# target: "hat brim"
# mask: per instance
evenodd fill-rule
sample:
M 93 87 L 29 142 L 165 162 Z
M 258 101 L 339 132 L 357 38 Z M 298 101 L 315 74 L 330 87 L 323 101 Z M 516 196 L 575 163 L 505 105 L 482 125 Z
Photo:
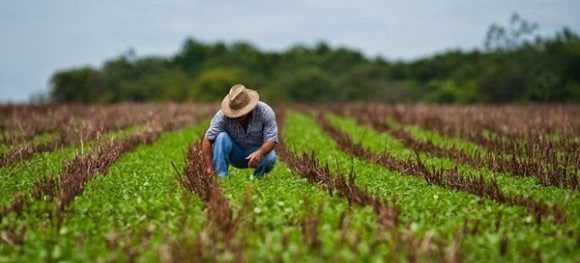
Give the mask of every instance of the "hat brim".
M 247 114 L 252 110 L 254 109 L 257 104 L 259 100 L 259 94 L 254 90 L 250 89 L 246 89 L 250 98 L 250 102 L 245 106 L 239 109 L 234 110 L 229 107 L 229 102 L 227 94 L 224 98 L 221 103 L 221 108 L 225 115 L 230 118 L 237 118 Z

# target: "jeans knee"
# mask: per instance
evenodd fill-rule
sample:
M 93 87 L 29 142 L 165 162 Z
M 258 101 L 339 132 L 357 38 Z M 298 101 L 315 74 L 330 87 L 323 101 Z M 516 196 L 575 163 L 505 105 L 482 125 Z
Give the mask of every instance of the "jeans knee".
M 274 150 L 273 150 L 267 154 L 263 157 L 264 164 L 272 166 L 275 164 L 276 158 L 276 154 Z
M 216 142 L 220 142 L 229 141 L 231 140 L 231 138 L 227 132 L 220 132 L 216 137 Z
M 220 147 L 228 147 L 228 148 L 232 145 L 233 141 L 233 140 L 230 135 L 226 132 L 221 132 L 216 136 L 215 143 L 215 144 L 220 145 L 222 146 Z
M 228 133 L 224 132 L 220 132 L 216 137 L 213 147 L 214 151 L 218 150 L 221 151 L 225 151 L 225 154 L 229 154 L 229 152 L 233 145 L 233 140 Z

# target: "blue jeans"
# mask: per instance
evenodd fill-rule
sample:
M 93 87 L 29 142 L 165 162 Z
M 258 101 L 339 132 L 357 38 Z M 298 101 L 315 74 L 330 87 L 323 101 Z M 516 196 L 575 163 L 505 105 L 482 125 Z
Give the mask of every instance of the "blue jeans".
M 229 164 L 231 164 L 235 167 L 240 168 L 248 168 L 248 160 L 244 159 L 250 154 L 259 149 L 259 147 L 255 146 L 245 148 L 241 148 L 231 137 L 227 132 L 220 132 L 213 143 L 213 163 L 215 170 L 220 177 L 227 177 Z M 253 174 L 254 177 L 261 177 L 265 174 L 271 171 L 275 163 L 276 155 L 275 151 L 271 150 L 268 154 L 264 155 L 256 167 Z

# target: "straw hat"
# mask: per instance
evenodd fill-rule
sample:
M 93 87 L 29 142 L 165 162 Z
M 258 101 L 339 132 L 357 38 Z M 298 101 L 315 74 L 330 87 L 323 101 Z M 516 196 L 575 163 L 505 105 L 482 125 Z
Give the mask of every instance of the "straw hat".
M 237 84 L 232 86 L 230 90 L 228 95 L 226 95 L 222 101 L 221 106 L 222 110 L 226 116 L 232 118 L 236 118 L 244 115 L 250 112 L 257 104 L 259 100 L 259 96 L 257 92 L 251 89 L 247 89 L 243 84 Z

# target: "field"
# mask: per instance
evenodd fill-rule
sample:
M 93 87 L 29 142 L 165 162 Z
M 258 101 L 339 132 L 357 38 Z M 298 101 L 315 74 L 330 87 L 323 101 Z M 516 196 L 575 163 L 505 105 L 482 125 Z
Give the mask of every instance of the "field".
M 275 105 L 279 129 L 278 159 L 274 170 L 261 179 L 251 178 L 251 170 L 232 169 L 227 180 L 204 174 L 199 142 L 218 106 L 213 104 L 140 104 L 88 105 L 64 104 L 60 105 L 3 105 L 0 111 L 0 262 L 70 261 L 75 262 L 181 262 L 185 261 L 252 262 L 258 261 L 323 262 L 331 261 L 486 262 L 511 261 L 580 262 L 580 106 L 566 105 L 441 106 L 364 104 L 294 105 Z

